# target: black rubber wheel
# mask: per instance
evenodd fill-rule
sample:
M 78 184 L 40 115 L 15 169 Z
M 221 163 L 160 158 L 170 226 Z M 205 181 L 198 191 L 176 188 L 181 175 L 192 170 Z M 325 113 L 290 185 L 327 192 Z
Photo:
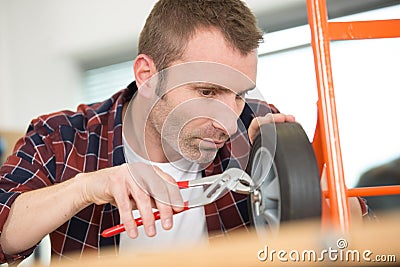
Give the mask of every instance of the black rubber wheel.
M 263 181 L 249 196 L 248 202 L 249 208 L 250 221 L 259 235 L 277 232 L 281 222 L 317 217 L 321 219 L 321 193 L 319 172 L 313 149 L 302 127 L 297 123 L 278 123 L 262 125 L 260 133 L 256 138 L 250 153 L 250 161 L 246 172 L 255 180 Z

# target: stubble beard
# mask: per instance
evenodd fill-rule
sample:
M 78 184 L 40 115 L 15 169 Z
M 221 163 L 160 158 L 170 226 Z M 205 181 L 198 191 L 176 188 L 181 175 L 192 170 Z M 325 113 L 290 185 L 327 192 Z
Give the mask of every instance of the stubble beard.
M 158 140 L 163 147 L 163 149 L 166 158 L 170 161 L 174 161 L 183 157 L 189 161 L 204 165 L 210 163 L 214 160 L 218 150 L 217 148 L 207 147 L 203 147 L 200 145 L 204 136 L 213 136 L 218 134 L 212 129 L 190 129 L 187 125 L 188 121 L 183 121 L 179 114 L 170 114 L 173 110 L 174 107 L 167 101 L 167 97 L 163 97 L 153 108 L 149 115 L 146 127 L 152 137 Z M 220 133 L 219 139 L 227 139 L 224 134 Z M 164 123 L 167 119 L 168 116 L 168 125 L 164 125 Z M 151 142 L 155 142 L 155 140 L 148 140 Z

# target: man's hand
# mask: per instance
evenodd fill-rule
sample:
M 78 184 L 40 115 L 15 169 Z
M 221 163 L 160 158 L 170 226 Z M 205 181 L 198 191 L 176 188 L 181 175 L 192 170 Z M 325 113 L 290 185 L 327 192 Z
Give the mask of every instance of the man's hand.
M 172 221 L 173 211 L 180 212 L 183 208 L 183 201 L 178 186 L 173 178 L 156 167 L 142 163 L 134 163 L 132 164 L 125 164 L 87 174 L 82 174 L 89 177 L 82 177 L 85 181 L 83 191 L 83 198 L 88 203 L 103 204 L 110 203 L 118 207 L 121 219 L 129 236 L 134 239 L 138 234 L 137 228 L 132 215 L 132 210 L 139 209 L 147 236 L 154 236 L 156 233 L 152 207 L 159 209 L 163 229 L 167 230 L 172 227 Z
M 261 126 L 268 123 L 276 123 L 291 122 L 295 122 L 295 117 L 292 115 L 288 115 L 280 113 L 275 114 L 269 113 L 264 116 L 259 117 L 255 117 L 252 121 L 249 127 L 248 132 L 250 142 L 251 142 L 252 145 L 256 137 L 259 131 L 260 127 Z

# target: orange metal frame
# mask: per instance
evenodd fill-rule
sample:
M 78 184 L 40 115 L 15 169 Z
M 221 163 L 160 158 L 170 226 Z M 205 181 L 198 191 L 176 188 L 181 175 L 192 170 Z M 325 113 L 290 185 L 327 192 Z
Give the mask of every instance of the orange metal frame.
M 343 168 L 335 100 L 333 81 L 330 56 L 330 41 L 335 40 L 345 40 L 400 37 L 400 20 L 361 21 L 355 22 L 329 22 L 327 13 L 326 0 L 307 0 L 308 19 L 311 30 L 311 44 L 313 49 L 318 91 L 318 119 L 313 144 L 321 174 L 324 168 L 326 170 L 327 186 L 327 191 L 323 191 L 323 220 L 328 220 L 339 229 L 344 232 L 349 229 L 350 221 L 348 197 L 357 196 L 371 196 L 395 194 L 400 194 L 400 186 L 389 186 L 358 188 L 348 189 L 346 186 Z M 326 203 L 325 199 L 329 199 L 329 207 Z

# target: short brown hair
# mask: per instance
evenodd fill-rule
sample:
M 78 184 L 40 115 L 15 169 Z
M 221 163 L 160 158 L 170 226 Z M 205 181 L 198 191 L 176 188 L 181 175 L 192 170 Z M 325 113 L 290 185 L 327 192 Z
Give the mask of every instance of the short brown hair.
M 263 38 L 262 31 L 256 26 L 256 18 L 247 6 L 240 0 L 161 0 L 156 3 L 148 17 L 139 39 L 138 53 L 150 56 L 154 61 L 158 71 L 168 67 L 170 63 L 181 58 L 186 46 L 188 40 L 195 34 L 196 30 L 202 27 L 213 27 L 220 30 L 228 43 L 242 54 L 246 55 L 258 47 Z

